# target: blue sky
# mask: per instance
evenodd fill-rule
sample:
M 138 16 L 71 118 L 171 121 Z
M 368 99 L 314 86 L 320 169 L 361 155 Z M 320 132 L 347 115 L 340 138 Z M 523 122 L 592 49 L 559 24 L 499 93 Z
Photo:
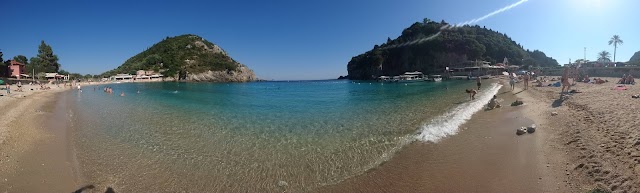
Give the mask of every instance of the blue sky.
M 396 38 L 404 28 L 425 18 L 439 21 L 443 19 L 450 23 L 460 23 L 479 17 L 518 1 L 516 0 L 405 0 L 401 1 L 379 0 L 281 0 L 259 1 L 238 0 L 232 1 L 129 1 L 112 0 L 106 1 L 60 1 L 2 0 L 0 18 L 0 48 L 4 53 L 4 60 L 20 54 L 30 57 L 37 55 L 37 48 L 41 40 L 45 40 L 59 57 L 63 69 L 74 72 L 97 74 L 117 67 L 127 59 L 166 37 L 190 33 L 199 35 L 223 48 L 235 59 L 253 69 L 259 77 L 266 79 L 288 80 L 301 79 L 328 79 L 347 74 L 346 65 L 352 57 L 369 50 L 375 45 L 385 42 L 387 37 Z M 505 33 L 528 49 L 539 49 L 563 63 L 583 57 L 583 48 L 587 47 L 586 59 L 595 60 L 598 51 L 607 50 L 613 54 L 613 47 L 606 43 L 615 34 L 620 35 L 625 43 L 618 48 L 617 61 L 627 61 L 636 51 L 640 51 L 640 28 L 638 24 L 640 0 L 530 0 L 512 9 L 482 21 L 476 24 Z

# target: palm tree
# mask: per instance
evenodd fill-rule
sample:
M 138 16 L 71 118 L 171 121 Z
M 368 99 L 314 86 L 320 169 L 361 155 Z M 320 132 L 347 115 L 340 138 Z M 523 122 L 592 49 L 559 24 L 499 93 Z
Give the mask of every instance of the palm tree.
M 610 53 L 606 51 L 602 51 L 598 53 L 598 61 L 603 62 L 608 62 L 612 61 L 610 59 Z
M 614 45 L 614 63 L 616 60 L 616 55 L 617 47 L 618 45 L 622 45 L 623 43 L 623 39 L 622 41 L 618 35 L 614 35 L 609 41 L 609 45 Z

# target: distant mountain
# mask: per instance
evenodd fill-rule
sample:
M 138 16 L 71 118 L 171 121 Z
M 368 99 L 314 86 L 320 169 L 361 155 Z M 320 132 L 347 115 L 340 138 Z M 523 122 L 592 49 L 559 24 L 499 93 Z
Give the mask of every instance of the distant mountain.
M 190 34 L 173 37 L 168 37 L 152 46 L 146 50 L 128 59 L 120 66 L 113 70 L 103 73 L 103 76 L 109 76 L 117 74 L 134 74 L 138 70 L 153 70 L 157 72 L 161 72 L 165 77 L 178 80 L 197 81 L 230 82 L 239 82 L 254 81 L 256 78 L 252 70 L 244 65 L 237 62 L 229 56 L 223 49 L 199 36 Z
M 635 52 L 633 56 L 630 59 L 628 63 L 633 64 L 640 65 L 640 51 L 636 52 Z
M 509 59 L 510 64 L 514 65 L 535 66 L 559 66 L 558 62 L 554 59 L 546 56 L 543 52 L 536 50 L 532 51 L 524 50 L 522 46 L 514 41 L 506 35 L 480 26 L 464 26 L 451 29 L 440 29 L 448 25 L 445 21 L 435 22 L 425 18 L 424 22 L 417 22 L 402 31 L 402 35 L 393 40 L 389 38 L 383 45 L 375 45 L 373 49 L 352 58 L 347 67 L 349 79 L 370 79 L 376 76 L 385 75 L 397 75 L 409 71 L 421 71 L 426 74 L 431 73 L 441 73 L 447 67 L 461 66 L 469 61 L 484 60 L 493 63 L 502 62 L 505 57 Z

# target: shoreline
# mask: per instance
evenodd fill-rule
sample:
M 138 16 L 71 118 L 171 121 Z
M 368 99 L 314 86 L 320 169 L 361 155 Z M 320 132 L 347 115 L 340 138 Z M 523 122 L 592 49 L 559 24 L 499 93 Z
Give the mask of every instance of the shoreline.
M 554 133 L 545 119 L 544 115 L 548 110 L 545 106 L 545 102 L 535 99 L 529 95 L 529 91 L 521 92 L 511 91 L 505 81 L 499 81 L 504 85 L 496 96 L 502 99 L 503 108 L 486 111 L 480 111 L 474 114 L 470 120 L 460 126 L 460 133 L 447 137 L 437 143 L 414 142 L 400 150 L 392 159 L 377 167 L 363 174 L 345 180 L 339 183 L 322 187 L 313 192 L 451 192 L 569 192 L 577 190 L 562 173 L 569 166 L 564 164 L 566 159 L 562 152 L 556 148 L 548 146 L 549 143 L 557 143 L 549 137 Z M 538 128 L 535 133 L 516 137 L 515 132 L 516 128 L 533 124 L 534 122 Z M 508 106 L 516 99 L 526 101 L 524 106 L 514 107 Z
M 436 143 L 417 141 L 405 146 L 390 159 L 364 173 L 344 180 L 338 183 L 322 186 L 312 192 L 535 192 L 583 192 L 598 188 L 603 190 L 633 192 L 638 190 L 638 176 L 640 172 L 640 132 L 632 128 L 640 123 L 640 115 L 628 116 L 640 103 L 626 95 L 637 94 L 640 87 L 631 86 L 625 91 L 611 91 L 610 87 L 617 85 L 610 82 L 604 85 L 580 84 L 573 88 L 583 92 L 569 95 L 564 101 L 559 99 L 559 87 L 534 87 L 522 92 L 522 83 L 517 84 L 515 91 L 510 91 L 504 79 L 498 79 L 503 86 L 497 94 L 503 107 L 498 109 L 477 112 L 461 126 L 458 133 L 444 138 Z M 66 90 L 61 87 L 47 91 L 30 91 L 18 97 L 0 97 L 0 105 L 9 116 L 0 120 L 0 177 L 0 190 L 11 192 L 72 192 L 84 185 L 78 163 L 73 154 L 73 127 L 59 120 L 68 120 Z M 515 135 L 515 128 L 537 124 L 537 130 L 534 134 Z M 516 99 L 524 101 L 526 105 L 515 107 L 508 106 Z M 551 112 L 559 113 L 554 117 Z
M 59 103 L 62 96 L 68 89 L 53 87 L 49 90 L 37 90 L 38 85 L 23 85 L 24 92 L 12 92 L 10 96 L 0 99 L 0 106 L 4 109 L 8 109 L 7 114 L 2 118 L 6 127 L 0 128 L 2 141 L 0 149 L 2 153 L 0 169 L 0 176 L 4 176 L 0 181 L 0 190 L 11 192 L 68 192 L 77 189 L 79 179 L 74 176 L 74 169 L 69 161 L 70 151 L 67 145 L 71 145 L 67 137 L 67 128 L 56 124 L 60 123 L 60 116 L 66 116 L 65 112 L 60 112 Z

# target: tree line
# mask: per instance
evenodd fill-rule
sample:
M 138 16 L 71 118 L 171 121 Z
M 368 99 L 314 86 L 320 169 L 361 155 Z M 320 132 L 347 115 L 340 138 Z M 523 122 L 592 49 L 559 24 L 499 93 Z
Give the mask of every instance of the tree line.
M 71 73 L 61 69 L 61 65 L 58 61 L 59 59 L 57 55 L 53 51 L 52 47 L 42 40 L 40 45 L 38 47 L 38 53 L 36 56 L 29 58 L 23 55 L 18 55 L 13 57 L 12 60 L 14 60 L 25 65 L 25 71 L 30 75 L 34 75 L 38 78 L 44 78 L 45 73 L 57 73 L 63 75 L 68 75 L 74 79 L 79 79 L 100 78 L 97 76 L 88 74 L 84 75 L 77 73 Z M 10 65 L 10 59 L 6 61 L 2 58 L 3 54 L 0 51 L 0 60 L 5 62 L 0 63 L 0 76 L 9 76 L 8 66 Z

